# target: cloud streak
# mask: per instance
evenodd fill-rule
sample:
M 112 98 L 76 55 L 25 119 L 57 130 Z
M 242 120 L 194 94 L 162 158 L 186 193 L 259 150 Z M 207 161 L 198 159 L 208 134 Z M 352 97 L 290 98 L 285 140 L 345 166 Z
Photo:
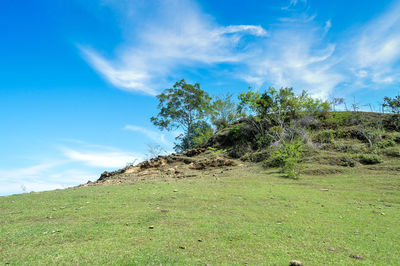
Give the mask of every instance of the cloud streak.
M 154 12 L 158 17 L 152 21 L 145 21 L 143 28 L 134 31 L 138 36 L 134 42 L 129 42 L 122 45 L 117 54 L 113 55 L 111 59 L 107 59 L 90 47 L 78 46 L 89 64 L 105 78 L 108 82 L 121 89 L 134 92 L 139 92 L 151 95 L 155 95 L 161 87 L 165 86 L 169 77 L 178 69 L 182 67 L 195 67 L 225 63 L 238 63 L 247 57 L 246 48 L 248 43 L 243 41 L 244 36 L 265 37 L 269 34 L 265 29 L 257 25 L 234 25 L 222 26 L 215 24 L 209 16 L 204 15 L 192 1 L 167 1 L 159 6 Z M 124 10 L 121 15 L 129 18 L 130 10 Z M 116 5 L 114 1 L 109 1 L 105 4 Z M 135 8 L 129 5 L 129 9 Z
M 126 130 L 132 131 L 133 132 L 137 132 L 144 135 L 148 138 L 157 143 L 163 144 L 166 145 L 171 146 L 171 144 L 166 140 L 165 136 L 166 135 L 156 131 L 150 130 L 146 128 L 133 125 L 127 125 L 123 128 Z
M 327 98 L 336 90 L 342 93 L 346 90 L 364 89 L 369 86 L 373 88 L 388 86 L 400 81 L 400 2 L 395 3 L 388 11 L 363 26 L 348 39 L 348 31 L 334 41 L 329 37 L 336 24 L 331 18 L 321 19 L 318 14 L 310 11 L 311 2 L 304 0 L 289 0 L 287 6 L 282 7 L 282 16 L 268 26 L 268 32 L 262 25 L 217 25 L 211 16 L 204 14 L 194 1 L 186 0 L 171 0 L 164 3 L 147 2 L 153 15 L 150 20 L 140 15 L 136 6 L 126 1 L 118 1 L 108 0 L 101 3 L 117 10 L 132 30 L 124 30 L 134 36 L 119 46 L 115 53 L 107 57 L 88 47 L 79 47 L 87 61 L 109 82 L 120 89 L 152 95 L 156 95 L 160 88 L 166 87 L 179 77 L 173 76 L 183 69 L 213 69 L 247 82 L 256 87 L 268 86 L 272 85 L 278 87 L 284 86 L 307 90 L 316 97 Z M 232 70 L 225 71 L 217 67 L 221 64 L 233 66 Z

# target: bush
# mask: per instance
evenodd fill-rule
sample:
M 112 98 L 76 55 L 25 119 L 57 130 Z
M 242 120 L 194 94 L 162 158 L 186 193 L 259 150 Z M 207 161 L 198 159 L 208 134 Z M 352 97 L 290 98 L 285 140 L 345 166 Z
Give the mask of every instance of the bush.
M 315 139 L 317 142 L 324 143 L 333 143 L 335 138 L 336 133 L 335 130 L 329 129 L 325 130 L 323 130 L 319 132 L 315 135 Z
M 383 140 L 377 143 L 376 145 L 378 148 L 382 148 L 393 147 L 397 144 L 396 143 L 393 139 L 387 139 Z
M 347 111 L 345 112 L 340 112 L 335 111 L 328 113 L 325 123 L 326 124 L 331 127 L 334 127 L 347 125 L 349 124 L 352 113 Z
M 364 153 L 368 152 L 368 150 L 365 145 L 366 144 L 352 144 L 336 142 L 335 143 L 333 146 L 334 149 L 339 152 L 346 153 L 358 154 L 359 153 Z
M 229 134 L 232 138 L 237 139 L 235 140 L 241 139 L 243 138 L 242 129 L 242 125 L 240 124 L 237 124 L 233 125 L 230 129 Z
M 400 157 L 400 149 L 396 147 L 390 147 L 392 148 L 388 148 L 384 150 L 384 154 L 387 156 L 398 158 Z
M 383 162 L 383 160 L 379 155 L 373 154 L 361 154 L 363 155 L 359 155 L 358 160 L 359 158 L 360 163 L 365 164 L 378 164 Z
M 258 162 L 267 161 L 270 156 L 271 152 L 270 150 L 260 150 L 262 151 L 252 152 L 247 153 L 239 159 L 243 160 L 241 161 L 245 161 Z
M 385 140 L 389 140 L 395 143 L 399 143 L 400 145 L 400 132 L 386 132 L 383 137 Z
M 339 158 L 340 160 L 341 165 L 340 163 L 340 165 L 346 167 L 355 167 L 356 163 L 356 159 L 355 161 L 351 156 L 349 156 L 346 155 Z
M 286 142 L 282 143 L 281 147 L 277 149 L 273 152 L 271 156 L 264 164 L 265 166 L 274 167 L 282 167 L 282 172 L 286 174 L 286 176 L 290 178 L 297 179 L 299 176 L 300 161 L 302 156 L 303 148 L 303 143 L 299 140 L 294 140 L 290 142 Z
M 226 150 L 224 149 L 219 149 L 212 147 L 208 147 L 207 149 L 210 153 L 212 155 L 221 155 L 226 153 Z

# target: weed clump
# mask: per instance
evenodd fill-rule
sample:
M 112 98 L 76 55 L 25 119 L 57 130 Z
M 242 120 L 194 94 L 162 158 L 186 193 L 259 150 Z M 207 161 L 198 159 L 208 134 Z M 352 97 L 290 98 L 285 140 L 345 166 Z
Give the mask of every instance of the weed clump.
M 303 142 L 299 140 L 294 140 L 290 142 L 288 141 L 283 142 L 279 148 L 274 151 L 269 159 L 264 162 L 264 166 L 269 167 L 280 167 L 282 172 L 289 178 L 295 179 L 299 178 L 300 175 L 301 161 L 303 149 Z
M 399 158 L 400 156 L 400 149 L 396 147 L 391 147 L 386 149 L 385 148 L 384 153 L 385 155 L 391 157 Z
M 369 165 L 374 164 L 378 164 L 383 162 L 383 160 L 379 155 L 373 154 L 362 154 L 358 156 L 359 162 L 363 164 L 367 164 Z
M 327 129 L 319 132 L 315 135 L 315 140 L 320 143 L 334 143 L 335 138 L 336 134 L 335 130 L 331 129 Z

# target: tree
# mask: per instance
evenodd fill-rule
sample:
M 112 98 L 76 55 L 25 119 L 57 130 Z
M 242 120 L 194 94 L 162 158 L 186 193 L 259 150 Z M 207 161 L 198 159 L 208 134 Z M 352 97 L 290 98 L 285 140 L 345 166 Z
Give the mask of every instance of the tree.
M 394 114 L 392 118 L 392 123 L 396 130 L 400 130 L 400 95 L 395 96 L 397 97 L 392 98 L 388 97 L 384 97 L 383 109 L 384 108 L 390 108 L 390 111 Z
M 179 145 L 180 149 L 184 151 L 193 147 L 194 146 L 193 139 L 193 132 L 195 132 L 196 124 L 199 122 L 204 120 L 212 111 L 211 98 L 208 94 L 200 88 L 200 84 L 187 84 L 183 78 L 180 82 L 176 82 L 173 88 L 166 89 L 163 93 L 159 94 L 157 97 L 159 101 L 158 107 L 160 111 L 156 117 L 151 117 L 151 122 L 162 130 L 167 130 L 180 129 L 184 131 L 183 136 L 178 136 L 176 139 L 186 143 Z
M 234 122 L 240 118 L 243 117 L 243 114 L 237 110 L 237 108 L 236 104 L 232 99 L 232 94 L 229 94 L 229 93 L 222 97 L 217 96 L 214 101 L 213 104 L 213 112 L 210 114 L 212 122 L 217 129 L 218 130 L 225 128 L 225 127 Z
M 395 114 L 399 115 L 400 113 L 400 95 L 395 96 L 397 97 L 392 98 L 388 97 L 384 97 L 384 101 L 383 106 L 384 107 L 390 108 L 390 111 Z

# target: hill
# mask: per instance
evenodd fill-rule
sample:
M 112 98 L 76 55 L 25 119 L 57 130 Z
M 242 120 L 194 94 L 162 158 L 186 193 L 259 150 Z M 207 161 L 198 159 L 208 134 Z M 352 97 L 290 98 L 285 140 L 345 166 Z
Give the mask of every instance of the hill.
M 277 147 L 258 148 L 254 128 L 248 119 L 243 119 L 219 131 L 202 146 L 183 153 L 163 156 L 113 172 L 104 172 L 97 181 L 65 190 L 0 197 L 0 223 L 1 263 L 23 265 L 48 264 L 183 265 L 288 265 L 291 260 L 301 261 L 305 265 L 395 265 L 399 263 L 400 228 L 398 224 L 400 217 L 400 140 L 399 133 L 393 130 L 390 115 L 363 113 L 365 120 L 363 126 L 354 119 L 355 112 L 331 112 L 325 119 L 309 124 L 299 166 L 300 178 L 288 179 L 280 167 L 275 167 Z M 371 147 L 367 132 L 377 121 L 381 121 L 382 133 Z

